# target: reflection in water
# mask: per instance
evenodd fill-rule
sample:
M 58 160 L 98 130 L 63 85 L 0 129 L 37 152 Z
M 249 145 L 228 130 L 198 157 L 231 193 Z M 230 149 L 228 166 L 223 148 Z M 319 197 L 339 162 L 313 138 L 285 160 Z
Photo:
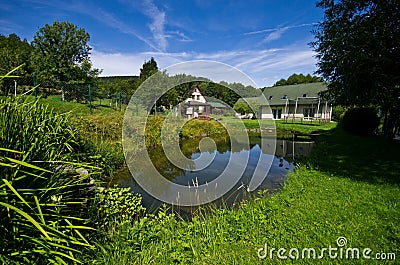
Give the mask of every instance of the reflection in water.
M 220 199 L 213 202 L 217 207 L 223 202 L 228 207 L 239 201 L 244 199 L 248 196 L 247 187 L 261 157 L 265 156 L 272 157 L 270 146 L 261 143 L 264 139 L 257 137 L 249 137 L 250 145 L 246 144 L 244 140 L 241 144 L 240 138 L 233 138 L 234 144 L 234 149 L 231 148 L 230 138 L 214 139 L 216 145 L 202 147 L 200 152 L 199 145 L 200 139 L 190 139 L 181 141 L 180 146 L 182 153 L 188 158 L 182 168 L 176 166 L 168 160 L 161 148 L 157 148 L 148 150 L 149 155 L 155 167 L 166 179 L 180 185 L 191 186 L 200 185 L 209 183 L 221 174 L 227 166 L 229 159 L 232 155 L 236 156 L 241 161 L 247 162 L 244 172 L 236 185 L 226 194 Z M 287 172 L 294 170 L 294 162 L 296 158 L 309 155 L 313 146 L 313 142 L 297 142 L 286 140 L 276 140 L 276 148 L 271 167 L 266 178 L 255 191 L 267 189 L 269 192 L 273 192 L 282 186 L 286 178 Z M 146 208 L 151 209 L 156 209 L 161 203 L 149 195 L 137 185 L 128 170 L 121 172 L 116 179 L 117 184 L 122 187 L 130 187 L 133 192 L 143 195 L 143 203 Z M 203 161 L 212 161 L 209 165 L 205 167 Z M 191 209 L 185 209 L 185 207 L 180 207 L 186 210 L 191 211 Z M 200 170 L 196 169 L 204 168 Z

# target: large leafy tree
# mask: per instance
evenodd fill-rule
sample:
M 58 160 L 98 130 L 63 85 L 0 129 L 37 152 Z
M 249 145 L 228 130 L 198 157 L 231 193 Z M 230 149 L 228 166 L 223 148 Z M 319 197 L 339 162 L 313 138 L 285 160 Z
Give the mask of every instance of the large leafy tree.
M 21 77 L 30 74 L 30 70 L 28 62 L 32 50 L 32 46 L 28 43 L 26 39 L 22 40 L 15 34 L 11 34 L 7 36 L 0 35 L 0 77 L 6 74 L 12 70 L 20 66 L 13 74 Z M 10 78 L 6 78 L 0 81 L 1 91 L 2 89 L 3 94 L 8 94 L 10 89 L 14 86 L 14 80 Z M 24 84 L 26 83 L 29 84 L 28 80 L 33 80 L 26 78 L 19 78 L 18 82 Z
M 40 78 L 46 80 L 66 82 L 77 81 L 86 81 L 95 77 L 101 72 L 97 69 L 93 69 L 89 58 L 91 47 L 87 44 L 91 37 L 83 28 L 79 28 L 72 23 L 68 22 L 60 22 L 56 21 L 51 25 L 47 24 L 37 31 L 31 44 L 34 48 L 32 59 L 32 64 L 35 71 Z
M 320 23 L 315 31 L 316 41 L 311 44 L 317 53 L 318 65 L 318 72 L 329 82 L 329 95 L 337 104 L 366 106 L 373 105 L 380 109 L 384 120 L 383 133 L 388 137 L 392 137 L 395 133 L 399 133 L 400 119 L 400 1 L 396 0 L 342 0 L 338 1 L 328 0 L 318 1 L 317 6 L 324 9 L 324 20 Z
M 149 78 L 154 74 L 159 73 L 156 75 L 145 84 L 141 93 L 138 95 L 143 102 L 146 106 L 149 111 L 155 102 L 156 99 L 155 96 L 158 93 L 154 92 L 163 88 L 161 84 L 165 77 L 158 71 L 157 63 L 153 57 L 149 61 L 145 61 L 142 66 L 139 77 L 136 81 L 135 86 L 135 91 Z

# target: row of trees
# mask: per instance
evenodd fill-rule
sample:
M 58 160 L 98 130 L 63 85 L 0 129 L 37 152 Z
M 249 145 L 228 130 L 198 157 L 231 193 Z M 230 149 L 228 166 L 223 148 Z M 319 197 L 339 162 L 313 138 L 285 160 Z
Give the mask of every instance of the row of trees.
M 19 68 L 18 73 L 21 74 L 25 74 L 30 72 L 30 67 L 25 63 L 28 61 L 33 50 L 33 48 L 30 44 L 26 39 L 22 40 L 15 34 L 11 34 L 7 37 L 0 34 L 0 75 L 4 75 L 13 69 L 23 64 L 23 67 Z
M 261 95 L 261 90 L 255 88 L 251 86 L 245 86 L 240 83 L 229 83 L 222 81 L 219 83 L 215 83 L 206 78 L 193 76 L 184 74 L 179 74 L 171 76 L 165 71 L 158 71 L 153 77 L 142 85 L 140 92 L 135 94 L 147 107 L 150 110 L 155 102 L 158 95 L 162 95 L 157 101 L 155 105 L 167 109 L 175 106 L 186 99 L 190 96 L 190 92 L 194 85 L 198 85 L 203 95 L 207 97 L 217 99 L 233 107 L 240 97 L 240 96 L 251 97 L 255 97 Z M 170 88 L 167 92 L 163 93 L 166 88 Z
M 273 86 L 279 86 L 292 85 L 308 83 L 313 83 L 322 82 L 323 80 L 322 78 L 317 76 L 313 76 L 309 74 L 305 75 L 301 74 L 296 74 L 296 73 L 288 77 L 288 79 L 285 79 L 283 78 L 276 82 Z
M 245 86 L 240 83 L 230 83 L 222 81 L 219 83 L 215 83 L 206 78 L 200 77 L 196 77 L 184 74 L 178 74 L 174 76 L 170 76 L 166 71 L 159 71 L 157 63 L 153 57 L 149 61 L 145 61 L 140 71 L 139 77 L 135 78 L 130 78 L 123 80 L 119 80 L 112 82 L 100 84 L 101 91 L 106 94 L 116 90 L 117 89 L 123 93 L 123 94 L 131 96 L 145 80 L 157 73 L 152 80 L 152 87 L 145 87 L 148 91 L 148 95 L 142 95 L 140 96 L 150 100 L 148 102 L 153 102 L 154 91 L 172 86 L 172 84 L 180 84 L 177 86 L 173 87 L 160 98 L 157 101 L 156 105 L 159 107 L 164 107 L 165 109 L 169 109 L 189 97 L 189 92 L 195 84 L 198 84 L 204 96 L 216 98 L 231 106 L 233 106 L 240 97 L 235 91 L 239 92 L 242 95 L 249 97 L 260 95 L 261 91 L 251 86 Z

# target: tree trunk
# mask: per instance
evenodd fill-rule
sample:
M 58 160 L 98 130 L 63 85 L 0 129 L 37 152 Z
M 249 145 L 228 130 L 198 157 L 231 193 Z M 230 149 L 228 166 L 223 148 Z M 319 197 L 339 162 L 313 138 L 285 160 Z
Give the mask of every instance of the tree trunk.
M 384 121 L 382 131 L 383 135 L 387 138 L 392 138 L 396 135 L 395 134 L 399 132 L 400 120 L 400 112 L 398 108 L 394 107 L 391 107 L 385 110 Z

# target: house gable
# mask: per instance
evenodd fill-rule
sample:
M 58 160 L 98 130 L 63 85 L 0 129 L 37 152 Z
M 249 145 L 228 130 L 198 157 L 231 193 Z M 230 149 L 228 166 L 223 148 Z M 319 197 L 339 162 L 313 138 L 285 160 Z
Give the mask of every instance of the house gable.
M 189 98 L 186 99 L 185 102 L 194 101 L 200 102 L 202 103 L 206 103 L 206 99 L 205 98 L 202 94 L 197 84 L 196 85 L 195 84 L 191 90 L 190 89 L 189 96 L 190 94 Z

